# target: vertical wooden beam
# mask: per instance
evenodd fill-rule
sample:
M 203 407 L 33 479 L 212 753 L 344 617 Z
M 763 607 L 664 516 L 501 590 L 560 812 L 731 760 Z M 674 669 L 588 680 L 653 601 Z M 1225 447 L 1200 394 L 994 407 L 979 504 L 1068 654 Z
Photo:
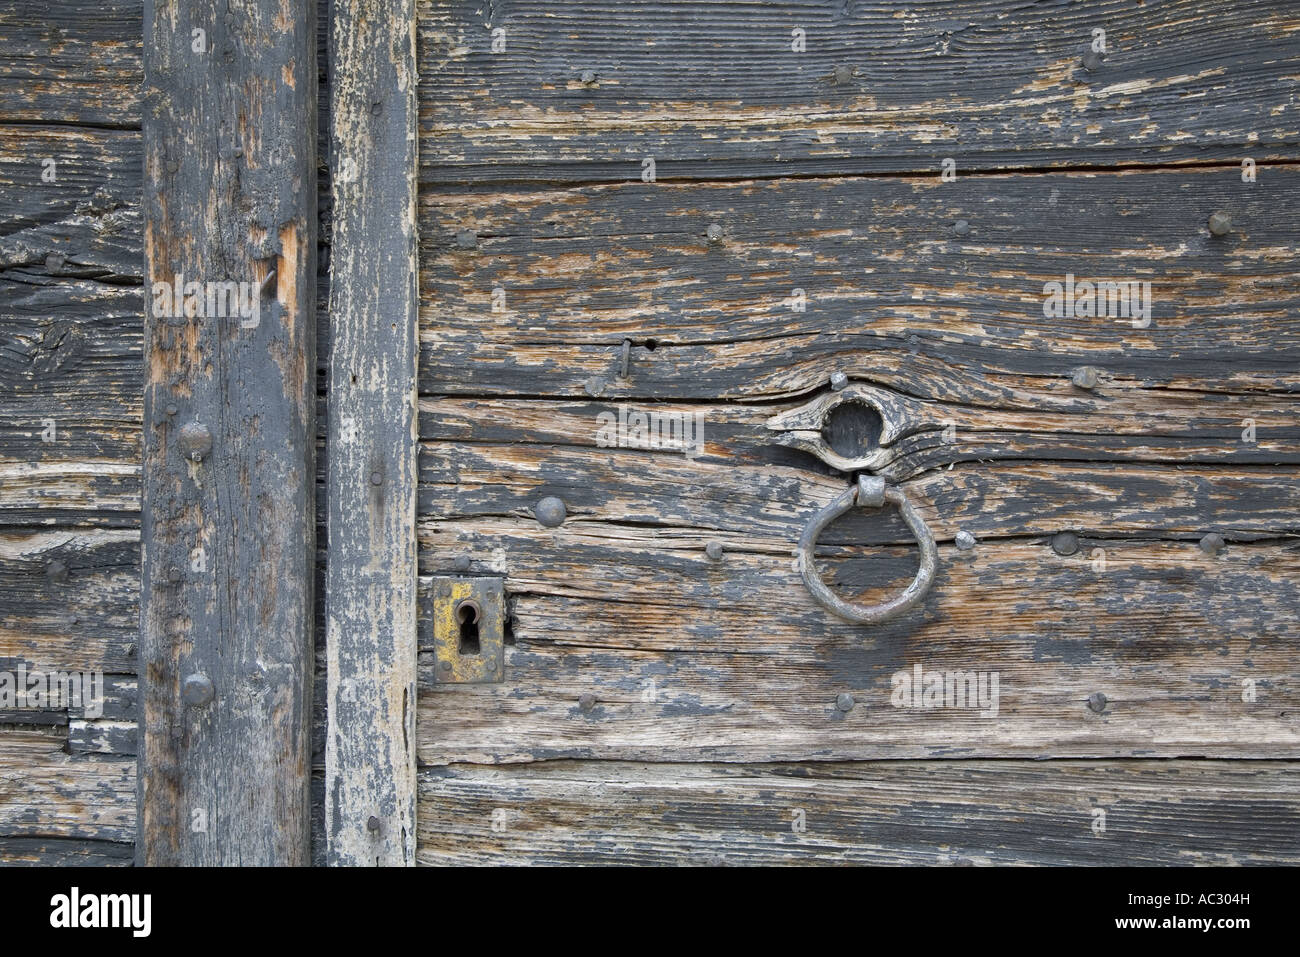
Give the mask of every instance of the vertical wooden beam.
M 329 546 L 327 577 L 328 730 L 326 744 L 326 811 L 327 861 L 332 864 L 411 865 L 415 857 L 416 570 L 415 511 L 417 471 L 417 419 L 416 386 L 418 278 L 416 218 L 417 117 L 414 0 L 334 0 L 332 20 L 333 231 L 331 249 L 331 335 L 328 498 Z
M 146 0 L 144 20 L 145 86 L 145 417 L 141 663 L 143 739 L 140 755 L 137 861 L 149 865 L 293 865 L 310 863 L 309 788 L 314 538 L 315 280 L 317 197 L 315 181 L 316 63 L 314 0 Z

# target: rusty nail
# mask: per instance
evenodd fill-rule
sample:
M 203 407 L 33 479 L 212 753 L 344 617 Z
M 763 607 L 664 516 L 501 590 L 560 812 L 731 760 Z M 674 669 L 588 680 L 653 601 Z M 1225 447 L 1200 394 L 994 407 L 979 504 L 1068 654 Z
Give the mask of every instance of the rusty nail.
M 182 427 L 180 434 L 180 445 L 190 459 L 196 462 L 201 461 L 210 451 L 212 447 L 212 439 L 211 434 L 207 427 L 201 423 L 193 422 Z
M 959 530 L 955 536 L 955 544 L 957 548 L 963 551 L 973 549 L 976 544 L 976 538 L 969 532 L 965 530 Z
M 63 562 L 56 559 L 48 564 L 46 570 L 46 575 L 48 580 L 53 583 L 64 583 L 68 581 L 69 577 L 69 570 L 67 565 Z
M 722 241 L 724 233 L 723 228 L 719 223 L 711 223 L 707 228 L 706 233 L 708 240 L 712 243 L 718 243 Z
M 1225 539 L 1218 533 L 1212 532 L 1205 535 L 1198 544 L 1200 549 L 1207 555 L 1217 555 L 1220 550 L 1224 548 L 1225 544 Z
M 855 700 L 852 694 L 846 693 L 840 693 L 836 699 L 836 707 L 842 712 L 848 712 L 855 706 Z
M 1058 555 L 1065 556 L 1069 556 L 1078 552 L 1079 548 L 1079 540 L 1075 533 L 1068 531 L 1064 531 L 1053 536 L 1051 540 L 1051 547 Z
M 596 75 L 594 71 L 590 70 L 584 70 L 581 75 L 581 82 L 585 85 L 589 86 L 595 84 L 596 80 Z
M 1095 389 L 1099 382 L 1099 372 L 1095 367 L 1089 366 L 1081 366 L 1072 370 L 1071 377 L 1072 384 L 1079 388 L 1087 390 Z
M 594 397 L 598 396 L 604 391 L 606 384 L 605 380 L 599 376 L 591 376 L 584 382 L 584 391 L 590 396 Z
M 626 380 L 629 376 L 630 366 L 631 340 L 624 339 L 622 345 L 620 377 Z
M 563 523 L 568 514 L 565 504 L 560 498 L 553 496 L 547 496 L 540 500 L 535 507 L 534 512 L 537 521 L 545 527 L 556 527 Z
M 580 695 L 578 702 L 580 709 L 584 712 L 589 712 L 595 708 L 597 698 L 591 693 L 587 692 Z
M 213 700 L 215 694 L 213 684 L 207 676 L 200 673 L 196 673 L 187 676 L 183 681 L 182 690 L 182 697 L 186 703 L 196 706 L 205 706 Z
M 380 471 L 376 470 L 370 473 L 370 484 L 377 486 L 382 484 L 382 475 Z
M 1232 220 L 1231 215 L 1225 212 L 1219 211 L 1214 213 L 1209 217 L 1208 226 L 1210 233 L 1216 236 L 1224 236 L 1231 230 L 1232 224 Z
M 838 391 L 843 390 L 848 384 L 848 378 L 846 374 L 841 371 L 835 371 L 830 377 L 830 385 L 833 391 Z
M 460 229 L 456 235 L 456 243 L 459 248 L 466 249 L 471 249 L 476 247 L 478 238 L 474 231 L 467 229 Z
M 366 826 L 368 831 L 376 835 L 380 830 L 381 822 L 377 816 L 372 815 L 368 818 Z
M 1087 705 L 1090 710 L 1095 713 L 1102 713 L 1106 708 L 1108 701 L 1107 697 L 1099 691 L 1089 696 L 1087 700 Z
M 968 221 L 962 219 L 956 221 L 953 228 L 955 233 L 960 236 L 967 235 L 970 231 L 971 227 Z
M 707 543 L 705 549 L 706 554 L 708 558 L 714 561 L 720 560 L 724 553 L 724 548 L 721 542 L 715 540 Z

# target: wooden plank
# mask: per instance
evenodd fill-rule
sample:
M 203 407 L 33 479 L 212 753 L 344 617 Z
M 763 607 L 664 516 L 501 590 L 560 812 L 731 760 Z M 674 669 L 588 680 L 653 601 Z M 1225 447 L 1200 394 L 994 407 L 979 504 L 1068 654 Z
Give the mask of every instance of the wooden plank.
M 0 54 L 0 97 L 6 121 L 139 129 L 141 115 L 139 77 L 141 70 L 141 0 L 62 0 L 41 6 L 39 17 L 25 0 L 0 0 L 0 31 L 7 40 Z
M 1300 306 L 1291 212 L 1300 204 L 1300 166 L 1263 169 L 1256 184 L 1243 183 L 1237 168 L 1187 171 L 968 176 L 951 185 L 928 179 L 783 179 L 764 182 L 616 184 L 582 188 L 422 192 L 421 394 L 585 397 L 589 379 L 599 377 L 604 399 L 765 400 L 801 395 L 823 386 L 834 369 L 921 398 L 991 405 L 1024 406 L 1023 390 L 1052 391 L 1058 408 L 1072 410 L 1144 387 L 1231 392 L 1294 393 L 1300 366 L 1300 327 L 1290 318 Z M 1044 285 L 1076 278 L 1150 282 L 1151 324 L 1141 329 L 1126 318 L 1046 315 Z M 1073 367 L 1100 367 L 1101 386 L 1092 398 L 1069 382 Z M 1222 238 L 1208 233 L 1207 217 L 1220 208 L 1233 213 L 1234 231 Z M 633 341 L 628 377 L 620 377 L 622 340 Z M 723 240 L 709 243 L 705 231 L 713 223 L 723 225 Z M 468 249 L 457 244 L 465 230 L 479 237 Z M 793 307 L 795 289 L 806 293 L 805 311 Z M 970 229 L 964 237 L 953 226 L 963 219 Z
M 473 574 L 502 574 L 512 603 L 512 634 L 503 683 L 469 689 L 433 685 L 428 653 L 422 656 L 420 725 L 441 729 L 419 740 L 422 764 L 525 762 L 564 757 L 664 761 L 773 761 L 959 757 L 1300 756 L 1300 679 L 1292 651 L 1299 570 L 1294 538 L 1231 546 L 1213 557 L 1194 543 L 1085 536 L 1076 555 L 1058 556 L 1046 535 L 984 537 L 968 552 L 943 543 L 936 583 L 920 608 L 889 624 L 865 629 L 836 619 L 813 602 L 793 566 L 794 541 L 812 509 L 786 501 L 787 531 L 775 532 L 775 501 L 767 524 L 727 531 L 707 525 L 707 504 L 667 500 L 639 515 L 613 521 L 576 509 L 558 529 L 545 529 L 529 516 L 421 523 L 424 568 L 441 573 L 468 556 Z M 836 591 L 877 600 L 914 574 L 915 547 L 860 544 L 861 536 L 849 534 L 822 549 L 822 566 Z M 918 664 L 928 672 L 997 672 L 1001 696 L 998 708 L 914 708 L 893 700 L 898 674 L 910 675 Z M 709 540 L 725 544 L 718 562 L 704 554 Z M 1086 705 L 1095 692 L 1109 699 L 1101 714 Z M 856 699 L 847 714 L 836 706 L 840 693 Z
M 333 224 L 331 266 L 331 334 L 328 507 L 329 555 L 326 581 L 328 696 L 325 786 L 327 861 L 332 864 L 410 865 L 415 851 L 416 553 L 414 535 L 416 475 L 416 313 L 417 309 L 415 9 L 412 0 L 341 0 L 334 4 L 332 27 Z
M 139 629 L 139 532 L 132 530 L 81 530 L 0 533 L 0 668 L 16 666 L 20 662 L 60 669 L 121 674 L 134 673 Z
M 421 135 L 426 141 L 421 174 L 428 181 L 640 181 L 645 157 L 654 158 L 659 179 L 927 171 L 937 177 L 943 158 L 953 158 L 960 170 L 1082 165 L 1293 159 L 1300 134 L 1294 112 L 1300 81 L 1296 10 L 1267 0 L 1206 6 L 1197 0 L 1144 4 L 1107 0 L 1078 5 L 1017 3 L 1013 0 L 971 0 L 959 8 L 792 0 L 781 5 L 689 0 L 546 0 L 520 5 L 420 1 Z M 1090 70 L 1083 62 L 1097 28 L 1105 31 L 1107 53 Z M 806 32 L 805 51 L 792 50 L 796 27 Z
M 218 4 L 154 0 L 145 11 L 145 231 L 147 315 L 141 654 L 142 727 L 137 861 L 143 864 L 307 864 L 310 856 L 309 773 L 314 537 L 316 156 L 316 3 L 305 0 L 247 3 L 238 16 Z M 242 283 L 243 310 L 172 316 L 165 294 L 181 283 Z M 207 31 L 208 51 L 198 55 L 191 46 L 195 29 Z
M 1300 863 L 1300 765 L 1280 762 L 1148 761 L 1116 762 L 882 762 L 866 764 L 733 765 L 703 764 L 651 765 L 559 761 L 519 768 L 450 767 L 422 771 L 419 863 L 429 865 L 761 865 L 820 864 L 1223 865 Z
M 3 866 L 82 867 L 131 866 L 133 859 L 133 846 L 128 843 L 74 839 L 46 838 L 14 838 L 0 837 L 0 862 Z
M 135 761 L 119 757 L 69 754 L 64 751 L 65 738 L 58 728 L 51 731 L 0 729 L 0 840 L 87 840 L 129 845 L 135 829 Z M 0 844 L 0 861 L 5 852 Z
M 899 418 L 912 432 L 886 448 L 880 473 L 893 480 L 915 479 L 909 487 L 922 501 L 941 504 L 943 514 L 926 516 L 941 536 L 968 522 L 990 535 L 1044 534 L 1066 528 L 1183 537 L 1214 526 L 1239 539 L 1294 533 L 1300 498 L 1293 481 L 1299 436 L 1295 399 L 1283 396 L 1167 390 L 1134 390 L 1105 399 L 1059 396 L 1052 390 L 1019 393 L 1020 408 L 921 402 L 881 388 L 872 393 L 900 410 Z M 589 516 L 611 520 L 652 519 L 646 497 L 653 494 L 679 518 L 708 527 L 743 532 L 753 524 L 779 531 L 788 529 L 791 482 L 805 481 L 816 505 L 827 504 L 845 483 L 811 454 L 776 444 L 780 433 L 765 427 L 769 418 L 797 404 L 765 405 L 429 398 L 423 400 L 420 511 L 448 521 L 501 516 L 546 487 Z M 649 409 L 664 415 L 692 416 L 699 442 L 697 455 L 662 448 L 610 447 L 616 423 Z M 1102 517 L 1095 508 L 1098 495 L 1114 503 Z M 653 461 L 653 475 L 637 466 Z

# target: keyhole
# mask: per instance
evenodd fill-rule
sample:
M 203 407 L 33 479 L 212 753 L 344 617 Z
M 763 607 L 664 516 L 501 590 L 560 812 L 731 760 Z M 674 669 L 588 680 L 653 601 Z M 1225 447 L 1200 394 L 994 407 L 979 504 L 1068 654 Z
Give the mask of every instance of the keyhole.
M 822 430 L 822 437 L 835 452 L 846 458 L 856 458 L 874 451 L 878 446 L 883 427 L 881 416 L 875 408 L 865 403 L 850 401 L 838 405 L 827 414 Z
M 456 619 L 459 625 L 459 635 L 458 652 L 462 655 L 480 655 L 479 626 L 481 610 L 478 604 L 472 600 L 464 600 L 457 605 L 455 611 Z

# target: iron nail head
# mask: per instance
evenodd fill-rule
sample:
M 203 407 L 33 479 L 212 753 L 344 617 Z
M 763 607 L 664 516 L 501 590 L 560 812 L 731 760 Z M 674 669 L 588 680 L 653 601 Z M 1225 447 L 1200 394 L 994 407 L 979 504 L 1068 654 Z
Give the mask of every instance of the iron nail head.
M 548 496 L 541 499 L 535 506 L 534 513 L 538 522 L 546 527 L 557 527 L 563 523 L 567 516 L 567 509 L 564 503 L 560 498 L 553 496 Z

